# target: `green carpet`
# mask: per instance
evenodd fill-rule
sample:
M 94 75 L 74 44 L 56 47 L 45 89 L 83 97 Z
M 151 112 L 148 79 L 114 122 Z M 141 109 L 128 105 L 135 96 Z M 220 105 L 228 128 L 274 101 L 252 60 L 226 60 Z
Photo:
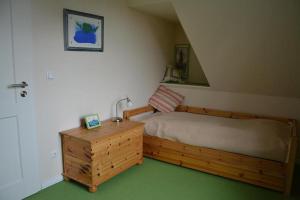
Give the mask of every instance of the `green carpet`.
M 170 200 L 220 200 L 257 200 L 264 199 L 276 200 L 284 199 L 283 195 L 277 192 L 243 183 L 185 168 L 146 158 L 144 164 L 139 166 L 135 166 L 113 178 L 99 186 L 96 193 L 89 193 L 86 187 L 74 182 L 60 182 L 33 195 L 27 198 L 27 200 L 88 200 Z M 296 184 L 299 188 L 300 179 L 299 174 L 295 174 L 295 179 L 292 196 L 288 199 L 300 199 L 299 191 L 296 192 Z M 299 172 L 299 168 L 296 170 Z

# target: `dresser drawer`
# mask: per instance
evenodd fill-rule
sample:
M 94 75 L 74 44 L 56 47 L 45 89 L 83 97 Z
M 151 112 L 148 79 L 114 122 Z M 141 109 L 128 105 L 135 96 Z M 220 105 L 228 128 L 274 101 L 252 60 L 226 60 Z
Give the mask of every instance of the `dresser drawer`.
M 141 164 L 143 160 L 143 135 L 144 127 L 142 123 L 129 121 L 125 121 L 119 124 L 108 122 L 103 123 L 103 126 L 92 130 L 89 130 L 81 128 L 69 130 L 61 133 L 62 138 L 63 152 L 64 177 L 72 179 L 88 186 L 90 191 L 94 192 L 97 190 L 97 186 L 110 178 L 136 164 Z
M 90 143 L 78 139 L 73 137 L 63 135 L 62 137 L 63 149 L 64 154 L 70 155 L 70 156 L 81 159 L 86 161 L 91 162 L 92 156 L 91 147 Z
M 142 139 L 143 141 L 143 136 L 141 130 L 144 130 L 139 128 L 139 131 L 129 131 L 110 139 L 105 140 L 99 144 L 95 144 L 97 151 L 93 153 L 92 159 L 93 161 L 93 168 L 96 169 L 95 175 L 100 173 L 102 175 L 106 173 L 120 165 L 130 161 L 134 159 L 142 159 L 143 144 Z
M 92 178 L 91 180 L 92 174 L 92 167 L 90 163 L 79 159 L 68 155 L 64 155 L 64 174 L 73 179 L 87 185 L 91 185 L 92 183 Z
M 130 140 L 136 137 L 141 136 L 142 136 L 144 131 L 144 127 L 142 126 L 143 127 L 138 127 L 124 132 L 121 134 L 117 134 L 113 136 L 100 140 L 93 142 L 91 149 L 91 150 L 94 156 L 96 154 L 99 152 L 107 151 L 107 150 L 115 148 L 124 144 L 125 143 L 130 142 Z

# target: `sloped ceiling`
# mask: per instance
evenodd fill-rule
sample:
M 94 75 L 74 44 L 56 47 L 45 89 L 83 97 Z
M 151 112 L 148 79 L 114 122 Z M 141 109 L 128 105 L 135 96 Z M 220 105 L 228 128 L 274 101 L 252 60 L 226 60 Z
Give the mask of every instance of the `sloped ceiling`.
M 223 91 L 260 94 L 300 98 L 300 0 L 294 0 L 217 0 L 170 0 L 187 35 L 201 64 L 207 78 L 212 88 Z
M 129 0 L 128 2 L 129 6 L 138 10 L 155 16 L 160 17 L 171 22 L 175 23 L 179 23 L 176 12 L 174 9 L 170 0 Z

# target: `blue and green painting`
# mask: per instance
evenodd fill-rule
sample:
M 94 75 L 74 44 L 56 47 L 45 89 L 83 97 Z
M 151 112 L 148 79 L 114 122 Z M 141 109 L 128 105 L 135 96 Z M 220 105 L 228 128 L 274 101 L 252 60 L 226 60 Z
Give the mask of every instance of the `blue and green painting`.
M 76 22 L 75 32 L 74 39 L 77 43 L 85 43 L 96 44 L 96 38 L 97 40 L 96 33 L 96 32 L 98 28 L 99 27 L 92 24 L 84 22 L 80 23 L 81 22 Z

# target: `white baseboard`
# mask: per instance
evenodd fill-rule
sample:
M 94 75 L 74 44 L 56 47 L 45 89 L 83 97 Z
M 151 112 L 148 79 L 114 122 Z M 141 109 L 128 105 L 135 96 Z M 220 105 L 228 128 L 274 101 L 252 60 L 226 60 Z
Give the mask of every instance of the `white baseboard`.
M 41 184 L 41 189 L 44 189 L 53 185 L 57 183 L 62 181 L 63 180 L 63 176 L 62 175 L 58 175 L 58 176 L 53 177 L 45 181 Z

